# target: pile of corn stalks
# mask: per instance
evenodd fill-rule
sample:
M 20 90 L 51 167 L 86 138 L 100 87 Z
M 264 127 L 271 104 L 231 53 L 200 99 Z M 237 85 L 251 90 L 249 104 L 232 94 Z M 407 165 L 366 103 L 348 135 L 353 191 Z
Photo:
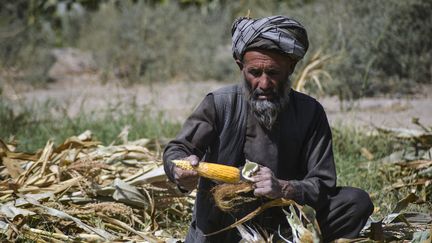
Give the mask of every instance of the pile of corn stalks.
M 432 198 L 432 127 L 427 127 L 420 123 L 418 119 L 413 118 L 413 123 L 422 129 L 389 128 L 385 127 L 377 127 L 377 132 L 389 136 L 398 141 L 405 146 L 380 160 L 375 162 L 381 163 L 382 167 L 382 171 L 388 178 L 389 185 L 382 189 L 385 192 L 400 191 L 411 191 L 406 197 L 399 201 L 390 214 L 379 220 L 370 220 L 363 230 L 372 239 L 379 241 L 399 241 L 411 239 L 411 242 L 431 242 L 432 238 Z M 429 213 L 409 212 L 404 211 L 410 203 L 425 205 L 424 207 L 428 209 Z
M 91 242 L 175 242 L 179 239 L 183 239 L 190 220 L 194 196 L 186 196 L 177 191 L 174 185 L 167 181 L 158 152 L 149 151 L 152 142 L 144 138 L 130 143 L 127 139 L 127 132 L 122 132 L 122 145 L 101 146 L 100 142 L 92 140 L 91 131 L 68 139 L 58 146 L 49 141 L 44 148 L 34 154 L 17 152 L 14 144 L 0 140 L 0 241 L 33 240 L 40 242 L 63 242 L 68 241 Z M 399 202 L 391 214 L 379 220 L 370 220 L 363 231 L 363 238 L 345 242 L 354 242 L 376 240 L 381 241 L 409 239 L 413 242 L 430 241 L 432 233 L 431 214 L 406 212 L 402 210 L 410 203 L 422 201 L 430 204 L 432 173 L 432 131 L 415 132 L 397 129 L 388 129 L 380 128 L 379 133 L 389 133 L 401 139 L 410 140 L 414 146 L 414 155 L 406 151 L 398 151 L 381 161 L 398 167 L 398 181 L 385 190 L 397 190 L 403 187 L 416 188 L 415 194 L 411 194 Z M 272 236 L 262 235 L 248 226 L 243 224 L 270 207 L 279 206 L 291 206 L 291 212 L 286 212 L 293 236 L 285 242 L 321 242 L 321 235 L 312 209 L 305 206 L 300 206 L 289 200 L 277 199 L 264 204 L 236 223 L 222 230 L 236 227 L 243 238 L 242 242 L 271 242 Z M 296 211 L 301 214 L 290 213 Z
M 92 140 L 90 131 L 68 139 L 62 144 L 56 147 L 50 140 L 44 148 L 34 154 L 17 152 L 14 145 L 0 141 L 0 240 L 9 241 L 28 239 L 41 242 L 90 241 L 106 241 L 163 242 L 176 241 L 175 237 L 182 237 L 187 226 L 187 222 L 191 214 L 193 198 L 185 196 L 176 191 L 174 186 L 168 182 L 158 155 L 146 148 L 150 140 L 144 139 L 119 145 L 103 146 L 98 142 Z
M 389 186 L 384 190 L 398 190 L 402 188 L 407 188 L 417 193 L 424 202 L 432 202 L 432 127 L 429 128 L 419 123 L 418 119 L 413 119 L 414 123 L 420 126 L 423 130 L 396 128 L 378 128 L 377 131 L 393 137 L 408 145 L 396 151 L 379 161 L 387 168 L 393 172 L 391 177 L 398 178 Z

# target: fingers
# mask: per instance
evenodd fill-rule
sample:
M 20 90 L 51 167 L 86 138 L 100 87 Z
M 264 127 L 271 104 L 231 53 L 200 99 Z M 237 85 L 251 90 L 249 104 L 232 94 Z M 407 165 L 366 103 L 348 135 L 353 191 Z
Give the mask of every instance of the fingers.
M 184 160 L 188 160 L 192 166 L 198 166 L 199 162 L 199 158 L 195 155 L 191 155 L 185 158 L 184 159 Z
M 180 168 L 176 167 L 174 169 L 174 177 L 176 180 L 180 180 L 186 178 L 196 178 L 198 177 L 198 173 L 196 171 L 188 170 L 184 170 Z
M 183 190 L 184 189 L 188 191 L 191 191 L 196 188 L 196 187 L 198 183 L 198 179 L 199 177 L 197 172 L 196 171 L 184 170 L 180 168 L 176 167 L 174 169 L 174 178 L 176 182 L 176 184 L 180 186 Z
M 277 185 L 273 185 L 269 186 L 265 186 L 261 187 L 259 186 L 255 187 L 254 192 L 253 192 L 255 196 L 260 197 L 260 196 L 264 196 L 268 198 L 273 198 L 271 199 L 280 198 L 281 196 L 281 191 Z
M 191 191 L 196 188 L 198 181 L 199 176 L 197 172 L 192 170 L 184 170 L 180 168 L 175 166 L 174 169 L 174 178 L 177 184 L 183 189 L 188 190 L 186 191 Z M 185 158 L 183 159 L 189 161 L 192 166 L 197 166 L 199 163 L 199 159 L 196 155 L 192 155 Z
M 273 176 L 272 174 L 258 174 L 254 176 L 250 179 L 254 182 L 257 183 L 262 181 L 271 180 Z
M 254 188 L 256 192 L 258 189 L 258 192 L 267 191 L 272 191 L 275 186 L 275 184 L 273 180 L 269 179 L 268 180 L 264 180 L 258 181 L 253 184 L 253 188 Z
M 255 173 L 258 175 L 259 174 L 269 174 L 267 173 L 273 174 L 273 172 L 267 167 L 263 166 L 259 166 L 259 170 Z
M 263 196 L 270 198 L 275 198 L 277 197 L 273 194 L 276 194 L 270 189 L 272 188 L 258 188 L 254 190 L 254 195 L 258 197 L 262 197 Z
M 264 196 L 270 198 L 278 198 L 280 194 L 280 186 L 272 171 L 268 168 L 263 166 L 260 166 L 260 167 L 256 174 L 251 178 L 254 183 L 253 185 L 254 189 L 254 195 L 257 196 Z
M 260 166 L 258 171 L 256 172 L 254 176 L 251 177 L 251 180 L 256 183 L 258 182 L 272 179 L 274 176 L 273 172 L 268 168 L 263 166 Z
M 272 181 L 270 180 L 262 180 L 264 181 L 259 181 L 255 183 L 254 183 L 253 187 L 254 185 L 254 188 L 262 188 L 271 187 L 272 185 Z

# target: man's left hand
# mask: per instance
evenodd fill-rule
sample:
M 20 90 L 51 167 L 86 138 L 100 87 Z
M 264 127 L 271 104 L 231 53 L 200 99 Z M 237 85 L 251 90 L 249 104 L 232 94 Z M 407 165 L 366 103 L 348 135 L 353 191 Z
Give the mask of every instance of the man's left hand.
M 257 196 L 264 196 L 273 199 L 279 198 L 283 197 L 282 186 L 279 180 L 275 177 L 273 173 L 269 168 L 262 166 L 261 165 L 257 173 L 251 178 L 254 183 L 253 185 L 255 189 L 254 190 L 254 195 Z

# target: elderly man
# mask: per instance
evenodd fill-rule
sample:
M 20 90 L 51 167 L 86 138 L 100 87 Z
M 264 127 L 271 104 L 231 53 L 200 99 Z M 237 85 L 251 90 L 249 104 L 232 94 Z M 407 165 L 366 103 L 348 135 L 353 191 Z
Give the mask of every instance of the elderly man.
M 300 23 L 290 18 L 282 16 L 273 16 L 259 19 L 241 18 L 235 21 L 232 28 L 232 46 L 234 58 L 243 76 L 243 83 L 225 87 L 208 94 L 197 108 L 187 120 L 178 136 L 165 147 L 164 158 L 165 170 L 169 178 L 185 191 L 190 191 L 198 187 L 192 222 L 185 242 L 238 242 L 239 236 L 235 230 L 227 231 L 210 237 L 205 235 L 230 225 L 236 220 L 235 216 L 221 212 L 213 203 L 209 192 L 216 183 L 205 178 L 198 179 L 196 172 L 188 171 L 175 167 L 171 161 L 175 159 L 186 158 L 193 165 L 197 165 L 201 160 L 240 167 L 244 164 L 246 159 L 260 164 L 260 169 L 253 177 L 254 195 L 265 198 L 281 198 L 294 199 L 297 203 L 311 205 L 317 212 L 317 217 L 325 241 L 341 238 L 352 238 L 357 236 L 373 210 L 373 206 L 367 193 L 359 189 L 348 187 L 336 187 L 336 176 L 333 156 L 331 131 L 323 108 L 315 99 L 291 89 L 289 78 L 299 60 L 303 58 L 308 48 L 308 40 L 306 31 Z M 280 208 L 274 208 L 257 217 L 254 222 L 271 234 L 277 232 L 278 227 L 288 228 L 285 215 Z

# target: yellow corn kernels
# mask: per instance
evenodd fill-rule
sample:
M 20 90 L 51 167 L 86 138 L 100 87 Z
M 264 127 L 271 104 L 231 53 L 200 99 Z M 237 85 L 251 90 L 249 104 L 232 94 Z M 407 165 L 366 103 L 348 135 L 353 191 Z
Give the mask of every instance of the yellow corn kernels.
M 185 170 L 193 170 L 197 171 L 200 176 L 215 180 L 224 182 L 229 183 L 236 183 L 240 181 L 240 171 L 238 168 L 230 166 L 213 163 L 204 162 L 200 162 L 198 166 L 195 167 L 191 166 L 189 161 L 185 160 L 173 160 L 172 162 L 178 167 Z

